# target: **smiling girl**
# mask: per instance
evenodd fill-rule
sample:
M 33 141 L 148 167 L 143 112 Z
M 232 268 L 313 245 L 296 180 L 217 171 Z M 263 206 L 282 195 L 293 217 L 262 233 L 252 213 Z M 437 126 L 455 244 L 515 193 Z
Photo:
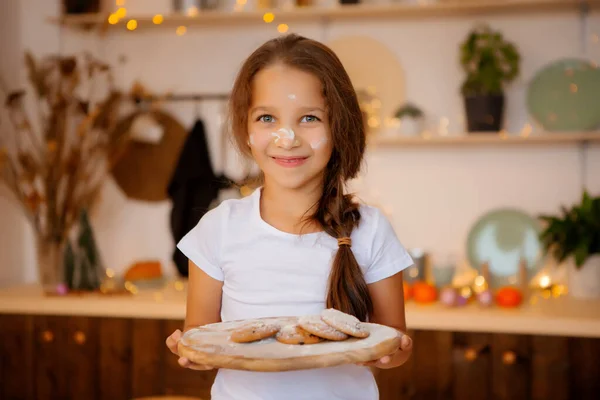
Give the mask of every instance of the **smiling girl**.
M 262 171 L 263 185 L 247 198 L 225 201 L 205 215 L 177 246 L 190 262 L 187 307 L 184 331 L 197 326 L 217 322 L 264 317 L 314 315 L 326 308 L 334 308 L 353 315 L 360 319 L 406 331 L 402 271 L 413 262 L 397 238 L 389 221 L 377 208 L 357 203 L 345 190 L 346 182 L 358 175 L 365 149 L 365 134 L 361 111 L 350 79 L 336 55 L 321 43 L 292 34 L 268 41 L 254 52 L 243 65 L 234 84 L 230 101 L 231 132 L 240 151 L 255 161 Z M 346 365 L 338 367 L 287 372 L 265 373 L 219 369 L 212 390 L 212 400 L 324 399 L 373 400 L 378 398 L 377 386 L 369 366 L 392 368 L 403 364 L 411 354 L 412 343 L 408 336 L 403 336 L 400 350 L 366 365 Z M 181 333 L 178 329 L 167 340 L 168 347 L 176 354 Z M 199 370 L 212 369 L 179 357 L 180 366 Z

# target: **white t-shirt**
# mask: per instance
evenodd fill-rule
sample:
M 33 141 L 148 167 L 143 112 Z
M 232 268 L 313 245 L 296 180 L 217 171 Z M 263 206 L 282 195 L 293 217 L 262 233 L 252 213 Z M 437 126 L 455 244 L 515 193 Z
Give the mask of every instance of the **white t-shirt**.
M 242 199 L 227 200 L 204 215 L 197 225 L 178 243 L 178 248 L 192 261 L 210 276 L 223 282 L 221 319 L 227 321 L 263 317 L 296 316 L 320 313 L 325 307 L 327 284 L 332 261 L 338 248 L 337 240 L 323 232 L 298 235 L 283 232 L 266 223 L 261 217 L 259 208 L 261 189 Z M 211 394 L 213 400 L 378 400 L 377 386 L 369 368 L 355 365 L 346 365 L 332 368 L 271 373 L 219 369 Z M 410 266 L 414 262 L 397 238 L 389 221 L 376 207 L 360 205 L 361 218 L 359 226 L 352 233 L 352 250 L 368 284 L 387 278 Z

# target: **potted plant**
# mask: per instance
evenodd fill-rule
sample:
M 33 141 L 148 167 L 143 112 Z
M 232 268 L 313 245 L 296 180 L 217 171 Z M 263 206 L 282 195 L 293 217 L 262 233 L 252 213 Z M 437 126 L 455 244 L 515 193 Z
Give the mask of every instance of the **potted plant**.
M 464 99 L 467 119 L 467 128 L 469 132 L 475 132 L 500 131 L 503 124 L 505 103 L 504 85 L 515 79 L 519 72 L 520 56 L 514 45 L 504 39 L 501 33 L 491 30 L 487 25 L 483 25 L 470 32 L 465 41 L 461 44 L 460 61 L 463 69 L 466 73 L 466 77 L 460 89 Z
M 551 255 L 560 263 L 568 260 L 569 276 L 569 292 L 573 297 L 588 298 L 600 298 L 600 197 L 592 197 L 584 190 L 581 202 L 569 208 L 563 207 L 561 214 L 556 216 L 544 215 L 539 217 L 548 224 L 540 235 L 546 253 Z
M 398 109 L 395 114 L 395 118 L 400 122 L 400 132 L 402 135 L 413 136 L 419 135 L 423 131 L 424 117 L 422 110 L 415 105 L 410 103 L 407 103 Z

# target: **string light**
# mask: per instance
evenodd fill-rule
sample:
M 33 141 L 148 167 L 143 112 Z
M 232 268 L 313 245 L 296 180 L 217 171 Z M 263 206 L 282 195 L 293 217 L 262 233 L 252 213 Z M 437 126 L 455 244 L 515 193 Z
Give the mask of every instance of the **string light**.
M 137 28 L 137 24 L 138 25 L 136 20 L 132 19 L 127 22 L 127 29 L 131 31 L 135 30 Z
M 264 14 L 263 18 L 264 22 L 269 23 L 273 22 L 273 21 L 275 18 L 274 14 L 270 12 L 268 12 Z
M 198 15 L 199 11 L 197 7 L 196 6 L 192 6 L 188 8 L 186 14 L 190 17 L 194 17 Z
M 109 24 L 114 25 L 118 23 L 119 21 L 119 19 L 117 15 L 115 14 L 110 14 L 110 17 L 109 15 L 108 20 Z
M 115 14 L 116 14 L 119 19 L 122 19 L 126 17 L 127 13 L 127 12 L 126 8 L 122 7 L 118 9 Z
M 125 5 L 125 0 L 116 0 L 115 2 L 116 6 L 119 6 L 120 7 Z
M 176 34 L 179 36 L 183 36 L 186 33 L 187 29 L 185 26 L 179 26 L 176 30 Z
M 154 16 L 152 20 L 154 24 L 159 25 L 164 21 L 164 17 L 162 15 L 158 14 Z
M 279 33 L 283 33 L 287 32 L 289 28 L 287 24 L 279 24 L 277 29 Z

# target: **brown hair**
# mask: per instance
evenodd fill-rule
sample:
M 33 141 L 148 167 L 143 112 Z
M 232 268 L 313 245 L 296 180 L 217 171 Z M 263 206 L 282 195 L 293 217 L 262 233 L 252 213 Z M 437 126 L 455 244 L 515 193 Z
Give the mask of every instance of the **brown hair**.
M 251 54 L 242 66 L 233 86 L 229 107 L 230 113 L 230 128 L 236 145 L 243 154 L 249 156 L 247 124 L 248 112 L 251 105 L 251 84 L 254 77 L 261 69 L 278 62 L 314 74 L 322 83 L 324 96 L 328 110 L 328 116 L 333 146 L 332 155 L 325 170 L 323 192 L 315 211 L 308 219 L 320 224 L 327 233 L 337 239 L 350 237 L 352 230 L 360 223 L 359 205 L 352 200 L 352 196 L 344 193 L 345 182 L 355 177 L 359 172 L 366 144 L 363 120 L 357 97 L 350 79 L 338 57 L 326 46 L 316 41 L 294 34 L 289 34 L 268 41 Z M 364 321 L 372 311 L 372 301 L 363 274 L 349 245 L 341 244 L 334 259 L 329 280 L 329 288 L 326 302 L 327 306 L 351 314 Z

